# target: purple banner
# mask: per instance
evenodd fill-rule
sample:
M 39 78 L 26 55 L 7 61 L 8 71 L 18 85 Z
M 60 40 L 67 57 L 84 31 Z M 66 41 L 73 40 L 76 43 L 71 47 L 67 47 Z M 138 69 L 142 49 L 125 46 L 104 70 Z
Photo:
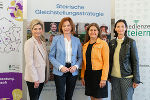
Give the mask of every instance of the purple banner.
M 19 73 L 12 72 L 8 73 L 0 73 L 0 100 L 22 100 L 22 73 Z

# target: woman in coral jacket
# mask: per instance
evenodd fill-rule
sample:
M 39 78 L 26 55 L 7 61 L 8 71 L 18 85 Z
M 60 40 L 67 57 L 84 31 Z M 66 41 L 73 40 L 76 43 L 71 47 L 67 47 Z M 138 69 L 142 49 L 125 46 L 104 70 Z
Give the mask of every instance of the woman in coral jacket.
M 82 85 L 85 85 L 85 95 L 90 96 L 91 98 L 91 100 L 102 100 L 102 98 L 104 98 L 108 97 L 108 91 L 107 80 L 109 68 L 109 48 L 107 42 L 101 40 L 100 35 L 100 31 L 99 26 L 95 23 L 93 23 L 88 26 L 86 35 L 85 44 L 83 46 L 83 60 L 81 74 L 82 81 Z

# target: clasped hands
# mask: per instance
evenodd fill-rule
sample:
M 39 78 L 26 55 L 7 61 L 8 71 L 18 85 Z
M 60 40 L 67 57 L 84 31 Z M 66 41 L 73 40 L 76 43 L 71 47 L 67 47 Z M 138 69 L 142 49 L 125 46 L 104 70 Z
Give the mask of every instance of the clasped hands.
M 61 72 L 65 73 L 69 72 L 72 73 L 76 71 L 77 67 L 76 66 L 72 66 L 68 68 L 64 66 L 61 68 Z

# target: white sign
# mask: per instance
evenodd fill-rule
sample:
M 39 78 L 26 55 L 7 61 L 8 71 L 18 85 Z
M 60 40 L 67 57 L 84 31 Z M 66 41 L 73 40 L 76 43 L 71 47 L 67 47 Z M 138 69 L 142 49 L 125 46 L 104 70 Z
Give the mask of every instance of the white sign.
M 128 36 L 136 40 L 137 47 L 139 56 L 140 72 L 140 78 L 143 83 L 144 84 L 140 84 L 135 90 L 134 96 L 134 100 L 149 100 L 150 98 L 150 86 L 149 88 L 150 81 L 150 74 L 149 76 L 150 70 L 150 41 L 150 12 L 149 14 L 150 8 L 150 4 L 149 0 L 116 0 L 115 3 L 115 18 L 116 22 L 118 19 L 124 19 L 127 21 L 128 27 L 128 33 L 127 31 Z
M 20 0 L 2 0 L 0 3 L 0 60 L 1 64 L 0 68 L 0 72 L 22 72 L 22 55 L 23 35 L 23 10 L 22 1 Z
M 87 23 L 92 23 L 94 22 L 100 25 L 101 26 L 107 26 L 108 28 L 108 33 L 110 33 L 111 22 L 110 9 L 110 0 L 69 0 L 42 0 L 44 1 L 38 0 L 28 0 L 27 5 L 27 19 L 29 23 L 32 19 L 39 19 L 43 21 L 44 22 L 60 22 L 60 20 L 64 17 L 71 17 L 78 28 L 78 33 L 81 33 L 84 29 L 84 24 Z M 48 100 L 50 99 L 55 100 L 56 98 L 56 96 L 55 91 L 56 93 L 54 81 L 49 81 L 49 82 L 43 90 L 41 96 L 41 100 Z M 76 88 L 74 92 L 73 100 L 87 100 L 90 98 L 86 96 L 84 94 L 84 87 L 82 86 L 80 81 L 77 81 Z M 106 100 L 110 100 L 110 90 L 109 92 L 109 98 L 105 99 Z M 110 89 L 110 84 L 109 86 L 109 91 Z M 76 28 L 77 30 L 77 27 Z M 48 34 L 48 31 L 47 32 Z

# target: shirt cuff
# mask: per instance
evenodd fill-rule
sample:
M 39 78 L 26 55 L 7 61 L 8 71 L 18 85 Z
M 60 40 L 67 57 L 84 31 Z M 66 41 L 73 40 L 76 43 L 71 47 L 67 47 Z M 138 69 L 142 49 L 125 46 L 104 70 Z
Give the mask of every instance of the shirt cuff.
M 61 68 L 64 66 L 62 65 L 59 66 L 59 71 L 61 71 Z
M 77 69 L 80 67 L 77 65 L 73 65 L 76 66 Z

